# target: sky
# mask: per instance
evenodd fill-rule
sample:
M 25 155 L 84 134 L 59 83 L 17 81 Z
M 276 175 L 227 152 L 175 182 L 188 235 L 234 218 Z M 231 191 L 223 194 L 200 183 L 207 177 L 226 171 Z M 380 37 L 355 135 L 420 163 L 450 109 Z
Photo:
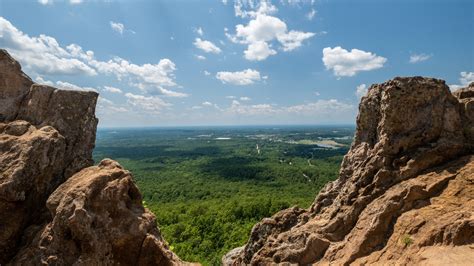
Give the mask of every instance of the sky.
M 208 1 L 186 0 L 168 1 L 63 0 L 0 0 L 0 47 L 8 50 L 22 65 L 25 71 L 35 82 L 63 89 L 94 90 L 100 94 L 96 111 L 100 127 L 187 126 L 210 125 L 322 125 L 355 124 L 359 101 L 371 84 L 383 82 L 396 76 L 426 76 L 444 79 L 453 90 L 474 82 L 474 0 L 280 0 L 242 1 L 222 0 Z

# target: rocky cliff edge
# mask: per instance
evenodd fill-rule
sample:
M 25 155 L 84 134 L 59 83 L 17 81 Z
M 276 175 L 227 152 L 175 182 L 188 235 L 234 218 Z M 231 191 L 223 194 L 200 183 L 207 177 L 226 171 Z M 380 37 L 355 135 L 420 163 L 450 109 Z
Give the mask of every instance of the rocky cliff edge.
M 354 264 L 405 265 L 421 264 L 434 265 L 472 265 L 474 258 L 474 83 L 452 94 L 444 81 L 431 78 L 410 77 L 394 79 L 381 84 L 372 85 L 360 104 L 355 137 L 350 150 L 343 160 L 338 180 L 325 185 L 310 208 L 306 210 L 295 207 L 284 210 L 256 224 L 246 245 L 233 250 L 223 257 L 223 264 L 228 265 L 291 263 L 301 264 L 344 265 Z
M 20 65 L 4 50 L 0 50 L 0 265 L 176 265 L 185 263 L 169 250 L 158 229 L 154 215 L 142 206 L 142 197 L 129 172 L 123 169 L 117 162 L 105 159 L 96 166 L 91 166 L 97 123 L 95 108 L 98 96 L 97 92 L 67 91 L 37 84 L 21 71 Z

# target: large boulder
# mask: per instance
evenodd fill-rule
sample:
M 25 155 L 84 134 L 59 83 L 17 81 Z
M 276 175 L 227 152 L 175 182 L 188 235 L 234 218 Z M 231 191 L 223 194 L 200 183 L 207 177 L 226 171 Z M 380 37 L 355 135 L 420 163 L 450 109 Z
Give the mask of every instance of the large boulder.
M 6 122 L 14 120 L 24 120 L 37 127 L 52 126 L 62 135 L 66 138 L 67 151 L 64 160 L 64 176 L 68 177 L 83 168 L 93 165 L 92 154 L 95 143 L 96 129 L 98 121 L 95 115 L 95 109 L 98 97 L 98 93 L 91 91 L 80 91 L 60 90 L 47 86 L 34 84 L 28 76 L 22 72 L 20 64 L 10 56 L 6 50 L 0 49 L 0 122 Z
M 25 121 L 16 121 L 9 123 L 0 123 L 0 251 L 0 264 L 4 264 L 14 253 L 19 243 L 24 230 L 28 226 L 41 220 L 45 209 L 44 204 L 49 195 L 61 182 L 57 177 L 62 174 L 66 145 L 64 137 L 52 127 L 46 126 L 38 129 Z
M 133 181 L 130 173 L 122 168 L 117 162 L 106 159 L 97 166 L 86 168 L 71 177 L 54 191 L 47 200 L 47 206 L 52 218 L 51 222 L 42 227 L 30 243 L 20 250 L 10 264 L 14 265 L 39 264 L 43 263 L 55 265 L 169 265 L 182 263 L 178 257 L 171 252 L 165 244 L 157 227 L 154 215 L 143 207 L 141 194 Z
M 427 247 L 438 245 L 450 245 L 461 246 L 474 244 L 474 199 L 472 178 L 474 169 L 474 156 L 462 157 L 473 152 L 473 140 L 470 134 L 472 116 L 469 110 L 472 96 L 467 90 L 453 96 L 444 81 L 430 78 L 412 77 L 394 79 L 381 84 L 373 85 L 360 103 L 356 134 L 350 150 L 342 162 L 339 178 L 323 188 L 310 208 L 295 215 L 288 216 L 286 210 L 255 225 L 248 242 L 237 255 L 233 252 L 222 259 L 227 264 L 266 264 L 286 262 L 304 264 L 316 263 L 342 265 L 357 263 L 403 264 L 422 259 L 421 252 L 429 252 Z M 463 254 L 452 258 L 452 263 L 465 261 L 467 254 Z M 285 224 L 285 218 L 294 226 L 282 229 L 281 224 Z M 400 250 L 399 241 L 407 244 Z M 432 219 L 440 216 L 440 221 Z
M 68 177 L 85 167 L 93 165 L 92 154 L 95 145 L 96 129 L 98 121 L 95 115 L 95 109 L 98 97 L 98 93 L 91 91 L 81 91 L 59 90 L 48 86 L 33 84 L 23 101 L 18 112 L 17 119 L 25 120 L 39 127 L 47 125 L 51 126 L 58 130 L 66 139 L 66 148 L 64 176 Z

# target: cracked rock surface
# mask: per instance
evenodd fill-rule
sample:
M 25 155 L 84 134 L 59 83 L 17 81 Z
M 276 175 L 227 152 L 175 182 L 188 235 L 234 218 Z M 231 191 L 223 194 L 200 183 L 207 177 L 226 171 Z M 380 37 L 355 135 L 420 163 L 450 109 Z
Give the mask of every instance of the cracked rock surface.
M 227 265 L 287 263 L 310 264 L 359 265 L 375 263 L 400 265 L 424 262 L 437 264 L 436 251 L 449 250 L 451 255 L 438 262 L 458 264 L 474 261 L 474 143 L 474 83 L 452 94 L 443 80 L 419 77 L 394 78 L 382 84 L 372 85 L 360 104 L 355 137 L 350 150 L 343 160 L 338 179 L 323 188 L 310 208 L 306 210 L 295 208 L 284 210 L 256 224 L 246 245 L 223 256 L 223 263 Z

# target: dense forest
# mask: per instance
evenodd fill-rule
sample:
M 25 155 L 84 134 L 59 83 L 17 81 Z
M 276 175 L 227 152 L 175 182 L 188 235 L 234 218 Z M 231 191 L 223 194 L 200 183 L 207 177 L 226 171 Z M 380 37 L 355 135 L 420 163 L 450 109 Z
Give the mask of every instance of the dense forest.
M 97 141 L 94 157 L 96 161 L 109 157 L 119 161 L 123 166 L 131 171 L 143 195 L 144 204 L 156 215 L 161 231 L 173 251 L 186 261 L 195 261 L 208 265 L 219 265 L 221 256 L 231 249 L 245 244 L 253 225 L 264 217 L 268 217 L 280 210 L 296 205 L 306 208 L 311 204 L 319 190 L 328 182 L 336 178 L 342 157 L 347 151 L 355 129 L 351 127 L 237 127 L 233 128 L 196 128 L 114 129 L 103 129 L 98 131 Z

